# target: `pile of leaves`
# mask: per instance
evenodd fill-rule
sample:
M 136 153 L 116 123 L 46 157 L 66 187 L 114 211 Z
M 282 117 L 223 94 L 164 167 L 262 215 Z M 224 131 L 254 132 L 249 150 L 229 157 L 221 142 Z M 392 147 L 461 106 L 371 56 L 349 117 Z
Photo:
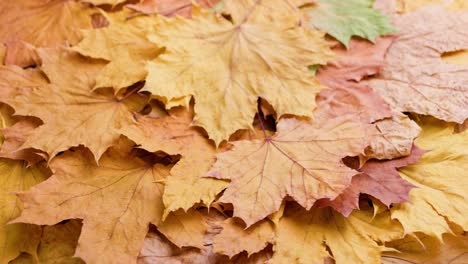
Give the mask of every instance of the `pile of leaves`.
M 468 263 L 468 131 L 468 52 L 468 1 L 324 0 L 34 0 L 0 1 L 0 120 L 1 134 L 0 165 L 0 263 L 388 263 Z

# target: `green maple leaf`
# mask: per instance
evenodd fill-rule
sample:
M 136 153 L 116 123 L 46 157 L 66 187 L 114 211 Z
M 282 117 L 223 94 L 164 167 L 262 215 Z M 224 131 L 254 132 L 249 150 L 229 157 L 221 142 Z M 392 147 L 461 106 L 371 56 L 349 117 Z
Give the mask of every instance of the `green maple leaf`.
M 379 11 L 372 8 L 373 0 L 317 0 L 317 4 L 305 7 L 305 11 L 309 17 L 309 26 L 323 30 L 347 46 L 352 36 L 358 36 L 369 40 L 374 41 L 376 37 L 389 33 L 396 32 L 396 29 L 391 25 L 387 16 Z

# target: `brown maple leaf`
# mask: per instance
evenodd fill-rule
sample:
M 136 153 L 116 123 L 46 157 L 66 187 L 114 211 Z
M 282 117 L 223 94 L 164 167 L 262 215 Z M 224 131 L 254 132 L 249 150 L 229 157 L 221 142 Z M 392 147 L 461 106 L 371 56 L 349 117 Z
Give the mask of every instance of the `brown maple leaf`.
M 66 219 L 83 219 L 83 226 L 75 255 L 90 263 L 113 263 L 117 259 L 124 263 L 135 263 L 150 223 L 160 224 L 164 207 L 162 203 L 163 186 L 161 182 L 169 172 L 169 168 L 159 164 L 154 165 L 144 161 L 131 152 L 132 145 L 127 142 L 122 141 L 119 145 L 115 146 L 107 151 L 100 161 L 100 166 L 96 165 L 93 155 L 87 150 L 82 148 L 66 152 L 50 162 L 53 175 L 46 181 L 19 195 L 24 204 L 24 209 L 21 216 L 14 221 L 42 225 L 52 225 Z
M 385 205 L 389 206 L 393 203 L 401 203 L 409 200 L 409 191 L 416 186 L 401 178 L 396 169 L 416 163 L 425 152 L 414 145 L 410 156 L 392 160 L 384 161 L 373 160 L 367 161 L 363 167 L 358 169 L 361 173 L 353 177 L 351 185 L 332 201 L 322 201 L 321 206 L 330 206 L 345 216 L 349 216 L 353 210 L 359 208 L 359 195 L 362 193 L 369 194 L 378 199 Z
M 380 94 L 395 110 L 412 112 L 433 116 L 442 120 L 463 123 L 468 116 L 468 66 L 452 64 L 443 61 L 441 55 L 445 52 L 449 52 L 468 48 L 468 34 L 461 32 L 465 32 L 468 21 L 467 11 L 448 12 L 441 7 L 433 6 L 428 6 L 417 11 L 395 17 L 394 22 L 400 33 L 398 40 L 391 46 L 385 58 L 386 65 L 381 74 L 367 83 Z
M 155 118 L 138 115 L 136 117 L 137 123 L 121 130 L 121 133 L 129 138 L 150 152 L 163 151 L 171 155 L 182 155 L 181 160 L 171 169 L 170 176 L 166 178 L 165 186 L 165 190 L 163 198 L 165 206 L 165 216 L 170 212 L 180 208 L 187 210 L 197 203 L 201 202 L 207 205 L 211 204 L 215 198 L 217 194 L 223 190 L 227 184 L 225 181 L 209 178 L 202 178 L 212 165 L 215 160 L 216 149 L 210 140 L 197 128 L 192 126 L 193 110 L 189 110 L 182 108 L 177 108 L 170 111 L 170 115 L 158 118 Z
M 369 134 L 373 132 L 372 125 L 362 124 L 356 116 L 343 116 L 332 119 L 318 119 L 314 122 L 303 121 L 293 118 L 281 119 L 277 126 L 277 133 L 271 137 L 266 136 L 262 139 L 237 141 L 232 143 L 234 147 L 229 151 L 218 154 L 216 162 L 208 175 L 221 179 L 231 179 L 230 183 L 220 200 L 225 203 L 232 203 L 234 207 L 234 216 L 242 218 L 248 227 L 278 210 L 284 198 L 288 195 L 304 207 L 310 209 L 317 199 L 328 198 L 333 199 L 349 186 L 351 179 L 357 172 L 347 167 L 342 163 L 341 159 L 347 156 L 352 156 L 361 153 L 368 144 Z
M 120 135 L 118 130 L 134 123 L 133 112 L 141 109 L 145 104 L 147 100 L 145 96 L 134 93 L 136 89 L 130 91 L 124 95 L 114 95 L 113 90 L 92 91 L 95 77 L 104 66 L 103 62 L 86 59 L 75 52 L 61 49 L 42 49 L 38 51 L 42 61 L 41 70 L 47 75 L 47 79 L 37 71 L 23 70 L 13 67 L 0 69 L 0 86 L 5 88 L 0 93 L 6 94 L 0 100 L 12 106 L 16 110 L 15 114 L 25 116 L 31 115 L 40 118 L 45 124 L 32 131 L 22 148 L 33 148 L 42 150 L 49 155 L 49 159 L 53 158 L 56 154 L 73 146 L 83 145 L 91 149 L 97 161 L 105 150 L 117 142 Z

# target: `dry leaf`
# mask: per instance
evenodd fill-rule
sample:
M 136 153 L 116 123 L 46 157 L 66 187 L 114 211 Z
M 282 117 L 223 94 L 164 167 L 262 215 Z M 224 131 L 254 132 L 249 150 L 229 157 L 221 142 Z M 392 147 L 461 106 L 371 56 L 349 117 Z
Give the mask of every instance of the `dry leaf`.
M 400 37 L 391 47 L 386 56 L 386 65 L 382 73 L 376 78 L 369 81 L 369 85 L 380 93 L 385 100 L 396 110 L 413 112 L 421 114 L 431 115 L 442 120 L 463 123 L 468 116 L 468 66 L 450 64 L 443 61 L 440 56 L 445 52 L 455 51 L 468 48 L 468 35 L 460 32 L 466 32 L 466 26 L 468 22 L 468 11 L 449 12 L 440 7 L 430 6 L 408 14 L 400 16 L 395 19 L 396 26 L 400 31 Z
M 365 151 L 366 159 L 373 158 L 384 160 L 385 159 L 393 159 L 403 157 L 410 155 L 410 154 L 414 139 L 420 134 L 421 129 L 416 123 L 403 114 L 397 113 L 393 117 L 377 121 L 374 123 L 379 133 L 374 137 L 369 146 Z
M 10 221 L 19 216 L 23 208 L 21 201 L 16 197 L 15 192 L 26 191 L 36 184 L 46 179 L 50 174 L 43 164 L 27 168 L 25 163 L 21 161 L 16 161 L 0 158 L 0 249 L 0 263 L 7 263 L 11 260 L 15 259 L 21 252 L 27 252 L 37 258 L 36 251 L 40 239 L 41 233 L 40 227 L 26 224 L 16 223 L 7 225 Z
M 76 44 L 82 37 L 80 30 L 92 28 L 91 19 L 91 15 L 95 10 L 75 1 L 59 0 L 38 0 L 34 1 L 26 0 L 19 0 L 17 1 L 1 1 L 0 6 L 0 23 L 2 26 L 0 29 L 0 41 L 4 43 L 12 41 L 24 41 L 38 47 L 54 47 L 66 44 Z M 25 58 L 16 57 L 15 61 L 23 61 Z M 22 57 L 22 54 L 17 54 Z
M 39 118 L 45 123 L 33 131 L 24 144 L 22 148 L 35 148 L 48 153 L 49 159 L 53 158 L 56 154 L 73 146 L 83 145 L 91 149 L 97 161 L 107 148 L 118 142 L 120 134 L 118 130 L 135 123 L 132 112 L 140 110 L 145 104 L 147 97 L 131 92 L 124 96 L 114 95 L 113 91 L 107 90 L 96 92 L 90 91 L 96 74 L 102 69 L 103 63 L 92 61 L 66 50 L 44 49 L 39 51 L 43 63 L 41 68 L 50 80 L 50 84 L 43 84 L 43 78 L 39 83 L 30 71 L 21 71 L 15 68 L 8 68 L 0 73 L 5 76 L 5 84 L 0 84 L 5 87 L 12 84 L 6 91 L 10 91 L 5 98 L 0 99 L 7 103 L 15 108 L 16 114 L 26 116 L 31 115 Z M 14 79 L 18 75 L 24 79 Z M 34 87 L 29 83 L 33 83 Z
M 191 17 L 192 9 L 193 2 L 194 2 L 204 8 L 212 8 L 216 6 L 220 0 L 194 0 L 196 1 L 188 0 L 140 0 L 139 4 L 130 4 L 126 7 L 145 14 L 152 14 L 157 13 L 166 16 L 170 17 L 178 15 L 189 18 Z
M 377 243 L 399 238 L 403 235 L 399 225 L 390 219 L 388 212 L 374 217 L 371 210 L 356 211 L 346 218 L 329 208 L 318 209 L 314 208 L 310 211 L 306 211 L 298 206 L 290 208 L 280 222 L 277 230 L 277 238 L 271 263 L 323 263 L 326 258 L 333 257 L 336 263 L 379 263 L 381 252 L 385 249 Z
M 101 70 L 96 78 L 95 88 L 108 87 L 112 87 L 116 89 L 127 87 L 137 82 L 144 80 L 147 74 L 145 66 L 145 61 L 154 59 L 162 51 L 157 45 L 147 40 L 146 34 L 152 31 L 153 25 L 153 19 L 149 17 L 137 17 L 133 19 L 121 21 L 119 19 L 108 16 L 111 24 L 107 27 L 86 31 L 83 40 L 72 49 L 90 58 L 103 59 L 110 62 Z
M 201 249 L 204 247 L 204 243 L 205 235 L 208 231 L 209 227 L 204 216 L 200 213 L 194 210 L 191 210 L 185 213 L 182 209 L 177 211 L 173 212 L 165 219 L 165 221 L 158 225 L 158 230 L 163 234 L 173 243 L 179 247 L 196 247 Z
M 399 176 L 397 169 L 417 162 L 424 151 L 414 146 L 410 156 L 393 160 L 383 161 L 371 160 L 366 162 L 364 166 L 358 170 L 362 173 L 353 178 L 350 186 L 340 194 L 337 198 L 332 201 L 323 203 L 323 205 L 327 205 L 331 206 L 341 213 L 347 216 L 355 209 L 359 209 L 359 194 L 364 193 L 369 194 L 378 199 L 387 207 L 394 203 L 399 203 L 408 201 L 409 192 L 414 186 Z
M 244 224 L 241 220 L 233 218 L 229 218 L 218 225 L 223 229 L 220 233 L 214 236 L 213 241 L 213 251 L 220 254 L 229 256 L 230 258 L 244 251 L 250 256 L 254 253 L 259 252 L 267 247 L 269 243 L 273 243 L 275 234 L 273 223 L 268 220 L 265 220 L 255 224 L 246 229 Z
M 195 99 L 195 124 L 206 129 L 210 137 L 218 144 L 237 130 L 251 128 L 251 121 L 255 114 L 258 96 L 264 98 L 274 107 L 279 116 L 289 113 L 304 116 L 310 116 L 315 105 L 314 98 L 320 87 L 308 72 L 307 65 L 326 63 L 332 56 L 326 42 L 322 39 L 323 33 L 295 26 L 295 21 L 287 17 L 281 17 L 273 23 L 262 22 L 266 14 L 262 12 L 265 8 L 258 1 L 247 9 L 241 6 L 236 8 L 236 13 L 231 13 L 233 23 L 223 18 L 194 8 L 192 21 L 178 17 L 170 19 L 159 17 L 157 25 L 158 30 L 148 37 L 154 42 L 167 47 L 167 52 L 148 64 L 148 75 L 144 89 L 166 102 L 172 99 L 193 95 Z M 240 1 L 239 5 L 248 1 Z
M 53 160 L 50 165 L 54 174 L 46 181 L 19 195 L 25 207 L 21 215 L 15 222 L 35 223 L 41 225 L 51 225 L 66 219 L 83 219 L 83 226 L 75 255 L 90 263 L 113 263 L 117 258 L 120 262 L 129 263 L 135 263 L 150 223 L 156 224 L 160 223 L 163 211 L 162 197 L 163 187 L 160 182 L 169 173 L 169 168 L 159 164 L 153 165 L 147 163 L 130 152 L 132 146 L 127 143 L 123 143 L 118 147 L 110 148 L 100 160 L 100 166 L 96 165 L 92 154 L 88 151 L 81 148 L 74 151 L 68 151 Z
M 5 43 L 6 49 L 6 55 L 4 61 L 4 65 L 17 65 L 21 67 L 26 67 L 40 64 L 40 59 L 37 54 L 35 50 L 35 46 L 28 43 L 20 40 L 21 41 L 9 41 Z
M 442 234 L 452 232 L 449 223 L 455 224 L 468 231 L 468 219 L 465 213 L 468 209 L 468 200 L 466 188 L 468 179 L 464 176 L 468 170 L 468 131 L 456 134 L 453 133 L 454 125 L 427 118 L 421 120 L 420 124 L 423 129 L 416 141 L 417 146 L 429 151 L 416 163 L 400 170 L 400 176 L 417 187 L 410 192 L 410 201 L 396 206 L 392 209 L 392 218 L 398 219 L 402 224 L 406 233 L 421 232 L 442 239 Z
M 282 120 L 277 124 L 277 134 L 271 137 L 267 136 L 263 139 L 235 141 L 233 149 L 217 155 L 217 161 L 208 175 L 221 179 L 231 179 L 230 183 L 220 200 L 225 203 L 232 203 L 234 207 L 234 216 L 239 217 L 246 222 L 248 227 L 278 210 L 284 198 L 289 195 L 305 208 L 310 209 L 316 200 L 324 198 L 334 199 L 351 184 L 351 179 L 357 172 L 345 166 L 341 159 L 347 156 L 353 156 L 361 153 L 368 144 L 369 134 L 373 131 L 371 126 L 360 123 L 355 116 L 344 116 L 333 119 L 317 120 L 313 123 L 292 118 Z
M 447 264 L 463 264 L 468 263 L 468 236 L 465 234 L 455 236 L 447 234 L 443 236 L 443 242 L 430 236 L 420 235 L 416 239 L 412 236 L 408 236 L 404 239 L 395 241 L 386 245 L 392 247 L 400 251 L 387 253 L 382 258 L 382 264 L 402 264 L 413 263 L 436 264 L 446 263 Z
M 182 155 L 181 160 L 171 169 L 170 176 L 166 178 L 164 195 L 165 215 L 180 208 L 187 210 L 197 203 L 201 202 L 207 205 L 211 204 L 215 198 L 227 185 L 225 181 L 209 178 L 202 178 L 214 163 L 216 151 L 214 146 L 197 128 L 191 127 L 193 112 L 182 108 L 171 110 L 171 115 L 159 118 L 154 118 L 137 115 L 136 117 L 137 123 L 120 131 L 126 136 L 150 152 L 163 151 L 171 155 Z

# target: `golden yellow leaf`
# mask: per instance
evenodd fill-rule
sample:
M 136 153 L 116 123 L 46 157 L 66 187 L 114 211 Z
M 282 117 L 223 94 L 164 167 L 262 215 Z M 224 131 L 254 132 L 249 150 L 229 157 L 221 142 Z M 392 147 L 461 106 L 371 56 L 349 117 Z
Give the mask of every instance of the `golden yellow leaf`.
M 268 220 L 265 220 L 255 224 L 246 229 L 244 224 L 241 220 L 233 218 L 229 218 L 218 225 L 223 229 L 220 233 L 214 236 L 213 241 L 213 251 L 220 254 L 229 256 L 230 258 L 246 250 L 248 256 L 261 251 L 266 248 L 269 243 L 273 243 L 275 234 L 273 223 Z
M 121 143 L 109 149 L 100 161 L 100 166 L 96 165 L 93 156 L 88 150 L 81 148 L 74 151 L 68 151 L 51 161 L 50 166 L 54 174 L 46 181 L 34 187 L 30 191 L 19 194 L 25 208 L 19 218 L 15 222 L 35 223 L 41 225 L 52 225 L 66 219 L 83 219 L 83 225 L 75 255 L 88 263 L 115 263 L 116 258 L 122 263 L 135 263 L 150 223 L 157 225 L 161 222 L 163 210 L 162 198 L 163 188 L 161 182 L 169 172 L 169 168 L 158 164 L 154 165 L 139 158 L 131 152 L 132 146 L 126 142 Z
M 36 250 L 40 240 L 41 232 L 40 227 L 21 223 L 7 224 L 9 222 L 19 216 L 23 206 L 21 202 L 14 192 L 26 191 L 36 184 L 46 179 L 50 174 L 43 164 L 27 168 L 25 162 L 20 161 L 16 161 L 0 158 L 0 250 L 0 263 L 7 263 L 15 258 L 22 252 L 27 252 L 37 259 Z
M 94 58 L 107 60 L 109 62 L 96 77 L 96 81 L 95 88 L 106 87 L 112 87 L 116 89 L 123 88 L 145 79 L 147 72 L 145 65 L 145 61 L 154 59 L 162 51 L 157 45 L 146 39 L 146 33 L 153 31 L 154 24 L 154 19 L 148 16 L 141 16 L 126 20 L 116 19 L 109 15 L 110 25 L 107 27 L 86 31 L 83 40 L 72 49 L 86 56 Z
M 247 10 L 242 9 L 243 18 L 239 19 L 240 14 L 235 16 L 233 23 L 214 14 L 195 8 L 192 19 L 158 17 L 157 30 L 148 37 L 157 44 L 165 46 L 168 50 L 155 60 L 148 63 L 148 75 L 144 89 L 167 101 L 191 95 L 195 98 L 195 112 L 194 125 L 201 126 L 207 130 L 209 136 L 217 144 L 226 139 L 237 130 L 251 128 L 251 121 L 255 114 L 258 96 L 264 98 L 274 107 L 279 116 L 287 113 L 303 116 L 311 116 L 315 103 L 315 95 L 322 88 L 310 74 L 307 67 L 314 64 L 324 64 L 332 57 L 332 53 L 323 38 L 323 33 L 309 30 L 298 26 L 288 17 L 280 16 L 273 22 L 261 22 L 261 17 L 265 16 L 263 5 L 258 1 Z
M 230 183 L 220 199 L 222 203 L 232 203 L 234 207 L 234 216 L 242 218 L 249 226 L 279 210 L 284 197 L 289 196 L 309 210 L 318 199 L 326 198 L 333 199 L 351 184 L 351 177 L 358 173 L 354 170 L 346 167 L 342 161 L 344 157 L 357 155 L 362 152 L 367 145 L 370 135 L 373 131 L 373 126 L 361 123 L 357 116 L 343 116 L 332 119 L 315 120 L 315 122 L 301 121 L 293 118 L 281 119 L 277 126 L 277 134 L 271 137 L 267 135 L 262 139 L 235 141 L 231 150 L 218 154 L 216 162 L 208 175 L 221 179 L 231 179 Z
M 31 115 L 39 118 L 45 123 L 33 131 L 24 144 L 22 148 L 35 148 L 48 153 L 50 159 L 60 152 L 81 144 L 89 148 L 95 156 L 96 160 L 111 146 L 117 142 L 120 136 L 119 130 L 134 123 L 133 112 L 140 110 L 146 103 L 148 97 L 130 91 L 125 95 L 115 95 L 111 89 L 95 92 L 91 90 L 96 75 L 103 67 L 105 63 L 88 60 L 74 52 L 61 49 L 41 49 L 39 53 L 43 63 L 41 67 L 51 82 L 43 85 L 43 79 L 39 82 L 34 78 L 37 73 L 10 67 L 0 72 L 0 76 L 5 76 L 5 80 L 0 79 L 7 95 L 0 99 L 9 104 L 16 110 L 15 114 L 26 116 Z M 23 79 L 16 78 L 18 76 Z
M 336 263 L 380 263 L 380 253 L 386 249 L 379 244 L 386 241 L 400 238 L 402 234 L 401 226 L 396 222 L 391 220 L 388 212 L 380 214 L 374 217 L 372 210 L 366 210 L 354 211 L 349 217 L 345 217 L 329 208 L 318 209 L 314 207 L 310 212 L 298 207 L 290 207 L 280 221 L 277 231 L 276 243 L 274 247 L 274 253 L 271 263 L 292 263 L 296 264 L 321 263 L 328 257 L 333 257 Z
M 205 235 L 208 230 L 208 225 L 203 215 L 197 211 L 193 210 L 186 212 L 182 210 L 178 210 L 171 213 L 162 223 L 158 225 L 158 230 L 163 234 L 173 243 L 179 247 L 196 247 L 202 249 L 204 248 Z
M 90 3 L 97 6 L 98 5 L 110 5 L 114 6 L 121 3 L 128 1 L 126 0 L 82 0 L 80 1 Z
M 443 263 L 450 264 L 463 264 L 468 263 L 468 238 L 467 234 L 457 234 L 456 236 L 449 234 L 445 234 L 442 241 L 430 236 L 424 235 L 418 235 L 416 239 L 414 236 L 408 236 L 401 240 L 393 241 L 387 244 L 388 247 L 392 247 L 399 251 L 386 253 L 382 258 L 382 264 L 406 264 L 410 263 L 439 264 Z
M 209 206 L 215 198 L 227 185 L 225 181 L 209 178 L 202 178 L 214 163 L 215 159 L 216 150 L 214 146 L 202 133 L 199 129 L 191 126 L 193 115 L 192 111 L 181 108 L 172 110 L 170 116 L 155 118 L 137 115 L 136 117 L 137 123 L 122 130 L 120 132 L 150 152 L 163 151 L 171 155 L 182 155 L 181 160 L 171 169 L 170 176 L 166 178 L 165 185 L 165 189 L 163 199 L 165 207 L 164 217 L 171 212 L 180 208 L 187 210 L 197 203 L 201 202 Z
M 425 150 L 429 150 L 418 162 L 399 171 L 401 177 L 416 186 L 410 193 L 410 202 L 397 205 L 391 210 L 393 218 L 399 220 L 402 224 L 406 233 L 412 233 L 419 232 L 442 239 L 442 234 L 452 232 L 449 223 L 455 224 L 468 231 L 468 219 L 466 215 L 468 208 L 468 180 L 465 176 L 468 169 L 468 130 L 457 134 L 453 133 L 455 125 L 429 118 L 423 118 L 419 123 L 423 130 L 416 140 L 416 145 Z

